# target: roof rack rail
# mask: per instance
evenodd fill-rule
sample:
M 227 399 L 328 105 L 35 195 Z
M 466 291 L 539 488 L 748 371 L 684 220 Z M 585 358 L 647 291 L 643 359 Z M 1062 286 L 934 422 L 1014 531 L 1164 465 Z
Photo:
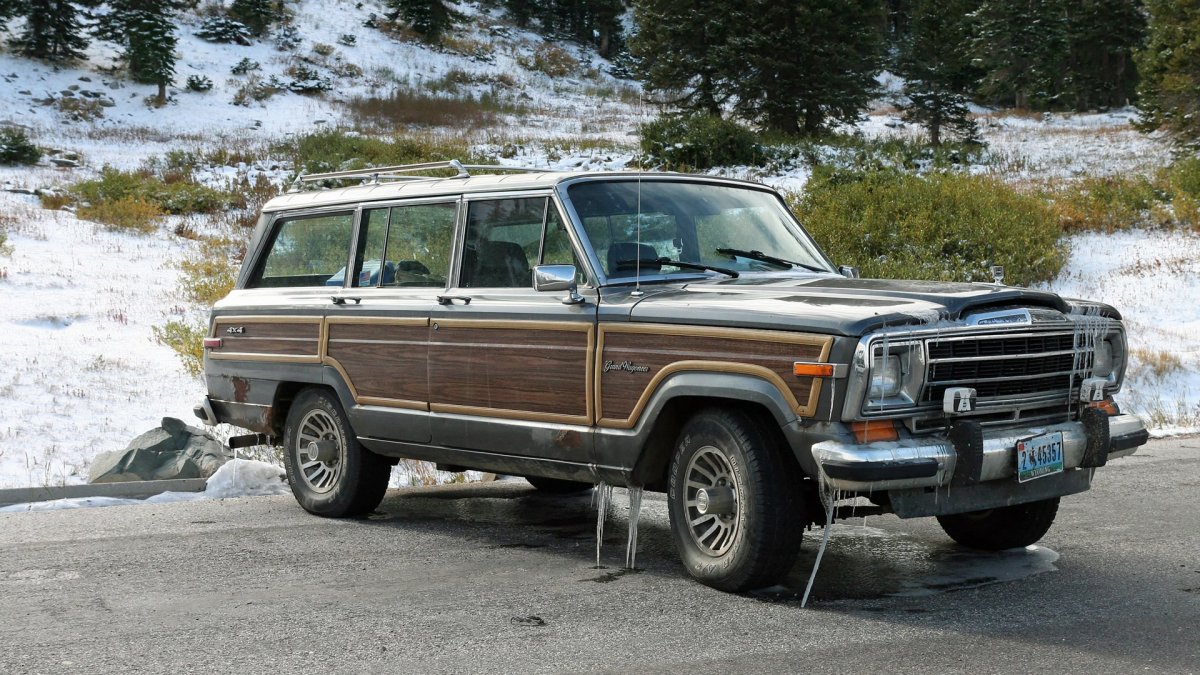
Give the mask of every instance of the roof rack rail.
M 376 183 L 386 180 L 426 180 L 435 177 L 426 175 L 402 175 L 442 169 L 452 169 L 459 173 L 453 178 L 466 178 L 471 177 L 470 171 L 491 171 L 525 173 L 543 173 L 549 169 L 542 169 L 496 165 L 464 165 L 458 160 L 441 161 L 341 171 L 298 175 L 292 184 L 289 192 L 298 192 L 304 183 L 338 179 L 352 179 L 359 178 Z

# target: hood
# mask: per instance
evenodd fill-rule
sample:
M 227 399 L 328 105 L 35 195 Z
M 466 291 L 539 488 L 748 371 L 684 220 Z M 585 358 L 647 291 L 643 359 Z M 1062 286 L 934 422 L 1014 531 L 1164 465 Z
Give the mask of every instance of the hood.
M 646 294 L 633 306 L 630 319 L 634 321 L 656 321 L 783 329 L 803 328 L 817 332 L 858 337 L 881 327 L 956 321 L 973 312 L 1017 307 L 1043 308 L 1051 314 L 1071 312 L 1071 305 L 1056 294 L 1016 287 L 988 284 L 825 277 L 789 278 L 744 276 L 738 279 L 673 286 L 641 287 Z M 1115 316 L 1115 311 L 1105 307 L 1105 314 Z

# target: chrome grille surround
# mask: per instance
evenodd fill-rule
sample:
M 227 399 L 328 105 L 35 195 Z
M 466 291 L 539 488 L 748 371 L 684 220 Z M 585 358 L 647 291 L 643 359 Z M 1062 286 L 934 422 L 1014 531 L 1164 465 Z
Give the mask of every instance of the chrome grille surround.
M 978 395 L 976 412 L 970 417 L 986 426 L 1060 422 L 1069 419 L 1078 408 L 1078 390 L 1083 379 L 1092 375 L 1097 340 L 1115 340 L 1124 346 L 1124 330 L 1121 321 L 1093 316 L 1059 314 L 1057 320 L 992 327 L 961 325 L 933 329 L 919 327 L 875 333 L 862 338 L 857 348 L 843 408 L 843 419 L 901 418 L 911 433 L 925 433 L 944 429 L 946 421 L 942 411 L 942 393 L 950 386 L 973 387 Z M 907 359 L 913 365 L 906 388 L 912 395 L 872 404 L 867 398 L 871 364 L 885 352 L 892 353 L 894 346 L 920 351 Z M 1119 391 L 1124 362 L 1109 379 L 1108 394 Z

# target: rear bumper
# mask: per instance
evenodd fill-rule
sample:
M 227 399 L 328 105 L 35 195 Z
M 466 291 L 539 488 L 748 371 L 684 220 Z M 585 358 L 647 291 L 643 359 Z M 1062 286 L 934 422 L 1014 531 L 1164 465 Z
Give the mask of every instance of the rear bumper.
M 1148 440 L 1148 433 L 1140 419 L 1132 415 L 1105 416 L 1098 414 L 1085 416 L 1085 420 L 1038 427 L 983 430 L 967 422 L 950 434 L 865 444 L 833 440 L 818 442 L 812 446 L 812 455 L 825 481 L 834 489 L 853 492 L 871 492 L 956 485 L 967 486 L 1005 479 L 1013 479 L 1008 485 L 1015 486 L 1016 445 L 1018 441 L 1041 434 L 1062 431 L 1064 444 L 1064 466 L 1066 470 L 1102 467 L 1107 460 L 1129 455 Z

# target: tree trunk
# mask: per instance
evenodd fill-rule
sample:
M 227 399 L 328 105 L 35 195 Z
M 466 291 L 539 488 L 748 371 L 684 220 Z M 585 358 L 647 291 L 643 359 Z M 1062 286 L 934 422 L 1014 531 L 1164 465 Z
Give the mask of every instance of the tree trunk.
M 156 100 L 156 104 L 159 106 L 165 105 L 166 101 L 167 94 L 166 89 L 166 82 L 160 81 L 158 84 L 158 91 Z

